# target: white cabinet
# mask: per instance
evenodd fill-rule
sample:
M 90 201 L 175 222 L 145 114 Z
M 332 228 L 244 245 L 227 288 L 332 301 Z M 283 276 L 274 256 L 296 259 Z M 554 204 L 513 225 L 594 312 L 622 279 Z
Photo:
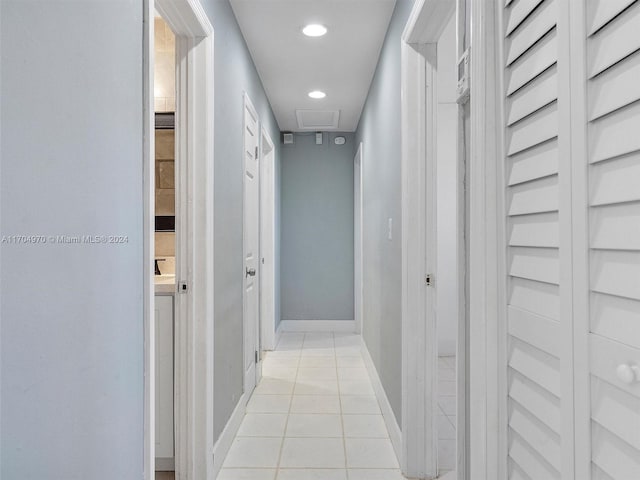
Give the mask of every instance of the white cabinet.
M 156 396 L 155 401 L 155 446 L 156 470 L 174 470 L 174 464 L 174 320 L 174 295 L 155 295 L 155 302 L 155 380 L 156 384 L 155 389 Z

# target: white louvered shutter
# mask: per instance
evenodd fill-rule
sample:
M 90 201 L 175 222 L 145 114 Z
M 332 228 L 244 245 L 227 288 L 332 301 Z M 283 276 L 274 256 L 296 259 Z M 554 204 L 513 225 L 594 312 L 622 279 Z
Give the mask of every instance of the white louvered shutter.
M 591 470 L 593 479 L 640 480 L 640 378 L 626 384 L 617 374 L 618 367 L 629 372 L 624 366 L 640 365 L 640 3 L 627 0 L 587 0 L 586 7 L 587 142 L 589 250 L 590 289 L 588 301 L 589 395 Z
M 634 380 L 634 366 L 640 367 L 640 0 L 506 0 L 500 10 L 504 157 L 502 174 L 506 291 L 502 294 L 504 310 L 501 408 L 505 441 L 501 452 L 504 477 L 511 479 L 546 480 L 558 479 L 585 480 L 591 479 L 640 480 L 640 371 Z
M 506 421 L 506 468 L 508 478 L 551 480 L 561 478 L 562 470 L 563 429 L 561 419 L 563 403 L 561 356 L 572 353 L 563 350 L 560 338 L 561 307 L 560 302 L 560 256 L 568 253 L 561 250 L 559 222 L 561 216 L 559 182 L 559 162 L 565 160 L 560 154 L 559 127 L 558 0 L 515 0 L 506 4 L 503 11 L 504 127 L 505 146 L 504 175 L 507 292 L 504 297 L 506 302 L 506 332 L 504 365 Z

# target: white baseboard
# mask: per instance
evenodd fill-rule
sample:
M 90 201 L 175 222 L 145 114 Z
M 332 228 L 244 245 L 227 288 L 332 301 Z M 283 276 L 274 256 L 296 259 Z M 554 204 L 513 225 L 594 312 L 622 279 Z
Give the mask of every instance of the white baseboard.
M 378 400 L 387 429 L 389 433 L 392 444 L 399 462 L 402 463 L 402 437 L 401 430 L 398 424 L 394 413 L 392 409 L 383 387 L 376 368 L 363 338 L 361 336 L 361 349 L 366 368 L 369 374 L 375 394 Z
M 285 332 L 337 332 L 352 333 L 356 331 L 355 320 L 281 320 L 278 330 L 280 333 Z
M 275 341 L 274 350 L 276 349 L 279 342 L 281 338 L 281 336 L 283 332 L 283 328 L 282 321 L 279 322 L 281 323 L 279 323 L 275 333 Z
M 248 396 L 243 393 L 223 431 L 214 446 L 213 451 L 214 458 L 213 467 L 213 478 L 216 478 L 222 466 L 226 456 L 238 431 L 245 414 L 248 400 Z

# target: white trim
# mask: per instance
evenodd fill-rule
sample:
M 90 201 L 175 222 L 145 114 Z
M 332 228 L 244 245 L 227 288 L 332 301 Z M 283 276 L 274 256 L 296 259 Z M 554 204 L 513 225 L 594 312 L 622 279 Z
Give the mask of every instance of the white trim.
M 558 341 L 563 347 L 563 353 L 560 357 L 559 366 L 561 383 L 560 430 L 562 460 L 560 464 L 561 475 L 566 478 L 580 478 L 575 475 L 575 405 L 580 403 L 589 405 L 592 394 L 589 388 L 586 398 L 576 399 L 574 388 L 574 324 L 576 320 L 573 303 L 579 299 L 575 295 L 575 285 L 585 286 L 581 296 L 588 303 L 589 281 L 588 240 L 590 236 L 587 207 L 589 195 L 585 194 L 581 202 L 574 202 L 580 197 L 574 196 L 574 172 L 584 172 L 584 179 L 588 179 L 588 156 L 586 150 L 582 150 L 585 155 L 575 159 L 572 153 L 574 142 L 580 139 L 579 133 L 585 129 L 587 124 L 583 109 L 586 105 L 587 75 L 581 76 L 584 70 L 575 72 L 577 77 L 573 79 L 570 20 L 570 2 L 559 2 L 557 9 L 557 33 L 558 57 L 557 61 L 558 153 L 558 199 L 559 219 L 558 223 L 559 245 L 559 320 Z M 584 230 L 576 229 L 581 223 L 574 225 L 573 205 L 582 207 Z M 583 252 L 574 251 L 574 230 L 582 240 Z M 578 104 L 582 104 L 581 115 L 573 120 L 574 107 L 573 102 L 579 98 Z M 578 284 L 574 284 L 574 271 L 583 272 L 585 276 Z M 590 317 L 588 307 L 583 310 L 583 322 L 588 326 Z M 581 267 L 573 264 L 574 256 L 579 259 L 579 254 L 585 252 L 585 257 L 580 259 Z M 584 95 L 582 98 L 575 96 L 574 85 L 580 85 L 579 91 Z M 583 25 L 586 17 L 586 7 L 582 12 Z M 587 37 L 586 32 L 581 42 L 586 45 Z M 589 359 L 583 364 L 588 372 Z M 501 454 L 506 456 L 507 452 L 501 450 Z M 584 60 L 587 54 L 583 49 Z
M 215 479 L 220 471 L 227 455 L 244 417 L 246 410 L 246 406 L 249 400 L 248 395 L 242 394 L 233 412 L 213 448 L 213 459 L 212 476 L 202 477 L 208 479 Z
M 591 473 L 592 432 L 591 421 L 591 378 L 589 342 L 590 330 L 590 276 L 589 185 L 589 170 L 585 166 L 585 159 L 588 159 L 588 146 L 587 82 L 580 81 L 587 78 L 586 32 L 585 13 L 586 7 L 585 2 L 569 2 L 568 9 L 567 27 L 570 37 L 570 56 L 564 60 L 570 70 L 571 80 L 569 89 L 571 108 L 569 119 L 570 123 L 571 147 L 572 204 L 570 208 L 572 224 L 573 288 L 573 364 L 574 400 L 573 404 L 574 424 L 574 475 L 576 479 L 589 477 Z
M 503 192 L 497 192 L 503 163 L 500 121 L 502 114 L 499 90 L 503 79 L 498 64 L 497 37 L 501 30 L 496 24 L 496 2 L 473 2 L 471 20 L 471 71 L 470 118 L 471 140 L 467 189 L 469 196 L 469 259 L 468 271 L 470 288 L 468 301 L 470 314 L 468 335 L 469 341 L 469 446 L 469 474 L 473 471 L 474 480 L 493 480 L 505 478 L 504 466 L 500 462 L 499 454 L 504 448 L 500 433 L 504 431 L 504 406 L 500 399 L 507 399 L 501 392 L 501 372 L 499 367 L 505 345 L 499 342 L 501 325 L 504 325 L 504 302 L 501 296 L 506 290 L 506 257 L 499 215 L 503 210 Z
M 283 333 L 284 333 L 283 328 L 282 321 L 280 321 L 276 330 L 275 335 L 275 346 L 277 347 Z
M 361 344 L 361 353 L 376 396 L 394 449 L 399 460 L 402 454 L 402 434 L 394 413 L 390 404 L 374 363 L 363 338 L 360 336 Z
M 151 232 L 155 232 L 155 140 L 154 76 L 153 72 L 154 58 L 154 0 L 143 0 L 143 144 L 143 290 L 144 366 L 144 402 L 143 473 L 144 480 L 153 480 L 155 476 L 155 286 L 155 277 L 153 268 L 155 253 L 155 242 Z
M 355 320 L 282 320 L 279 325 L 278 332 L 278 336 L 285 332 L 344 332 L 351 333 L 355 332 Z
M 167 23 L 176 35 L 193 38 L 202 38 L 214 35 L 214 30 L 204 9 L 199 0 L 155 0 L 155 8 Z
M 402 37 L 404 43 L 413 44 L 432 44 L 437 43 L 448 23 L 448 22 L 456 7 L 455 2 L 451 0 L 417 0 L 414 5 L 406 24 Z
M 431 478 L 437 477 L 437 338 L 435 304 L 435 289 L 426 286 L 425 280 L 426 274 L 436 274 L 436 158 L 435 131 L 437 108 L 435 81 L 437 62 L 437 43 L 455 8 L 455 2 L 443 0 L 419 0 L 415 3 L 403 33 L 401 46 L 402 110 L 402 363 L 402 446 L 401 464 L 403 473 L 408 477 Z
M 434 102 L 432 85 L 433 69 L 426 60 L 427 55 L 435 63 L 436 45 L 412 45 L 402 42 L 402 209 L 402 419 L 403 451 L 401 462 L 403 474 L 409 477 L 432 478 L 437 475 L 437 427 L 436 420 L 437 398 L 437 339 L 434 310 L 435 290 L 426 286 L 425 279 L 427 273 L 435 273 L 435 255 L 426 254 L 435 252 L 434 231 L 429 236 L 428 225 L 432 224 L 435 205 L 427 200 L 427 177 L 435 172 L 434 146 L 432 141 L 427 141 L 427 123 L 433 120 Z
M 364 261 L 363 254 L 364 250 L 363 245 L 363 206 L 364 196 L 363 189 L 364 185 L 363 176 L 363 162 L 364 158 L 363 153 L 363 143 L 360 141 L 354 160 L 354 192 L 358 191 L 358 196 L 354 198 L 354 301 L 355 329 L 356 333 L 362 334 L 363 330 L 364 302 Z
M 260 189 L 260 250 L 261 254 L 260 275 L 260 343 L 261 350 L 273 350 L 275 346 L 276 284 L 276 230 L 275 215 L 276 211 L 275 198 L 276 193 L 275 146 L 270 136 L 264 127 L 261 128 Z
M 210 478 L 213 467 L 213 300 L 210 294 L 213 289 L 213 116 L 214 112 L 213 71 L 213 28 L 198 0 L 155 0 L 155 7 L 162 15 L 176 35 L 177 68 L 176 75 L 177 94 L 176 98 L 177 198 L 181 198 L 179 204 L 176 250 L 182 262 L 178 262 L 176 274 L 189 285 L 187 294 L 176 296 L 176 313 L 181 320 L 175 330 L 175 407 L 176 411 L 175 446 L 175 467 L 180 478 Z M 148 60 L 144 65 L 151 80 L 145 84 L 147 104 L 152 105 L 153 80 L 152 60 L 154 0 L 145 0 L 145 8 L 149 9 L 148 23 L 150 32 L 145 38 L 145 50 Z M 144 132 L 150 143 L 145 146 L 145 169 L 147 182 L 153 179 L 153 123 L 149 120 Z M 145 242 L 152 244 L 154 191 L 151 187 L 145 194 L 145 213 L 151 217 L 146 220 Z M 152 366 L 155 353 L 148 357 L 146 374 L 151 380 L 144 386 L 150 389 L 144 398 L 153 404 Z M 153 455 L 154 435 L 149 425 L 150 434 L 145 436 L 145 458 Z M 145 288 L 153 289 L 153 276 L 150 272 L 153 259 L 153 255 L 147 257 L 150 279 L 145 271 Z M 152 348 L 155 342 L 154 333 L 147 328 L 145 342 Z M 149 465 L 145 470 L 145 478 L 151 480 L 153 473 Z M 154 320 L 151 314 L 145 317 L 146 322 Z M 154 115 L 151 106 L 149 118 Z

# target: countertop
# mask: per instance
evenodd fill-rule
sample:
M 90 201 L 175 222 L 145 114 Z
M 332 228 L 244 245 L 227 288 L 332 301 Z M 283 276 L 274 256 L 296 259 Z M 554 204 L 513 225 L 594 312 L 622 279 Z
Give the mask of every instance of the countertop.
M 174 294 L 176 289 L 175 280 L 175 275 L 168 275 L 157 275 L 154 277 L 155 283 L 155 294 Z

